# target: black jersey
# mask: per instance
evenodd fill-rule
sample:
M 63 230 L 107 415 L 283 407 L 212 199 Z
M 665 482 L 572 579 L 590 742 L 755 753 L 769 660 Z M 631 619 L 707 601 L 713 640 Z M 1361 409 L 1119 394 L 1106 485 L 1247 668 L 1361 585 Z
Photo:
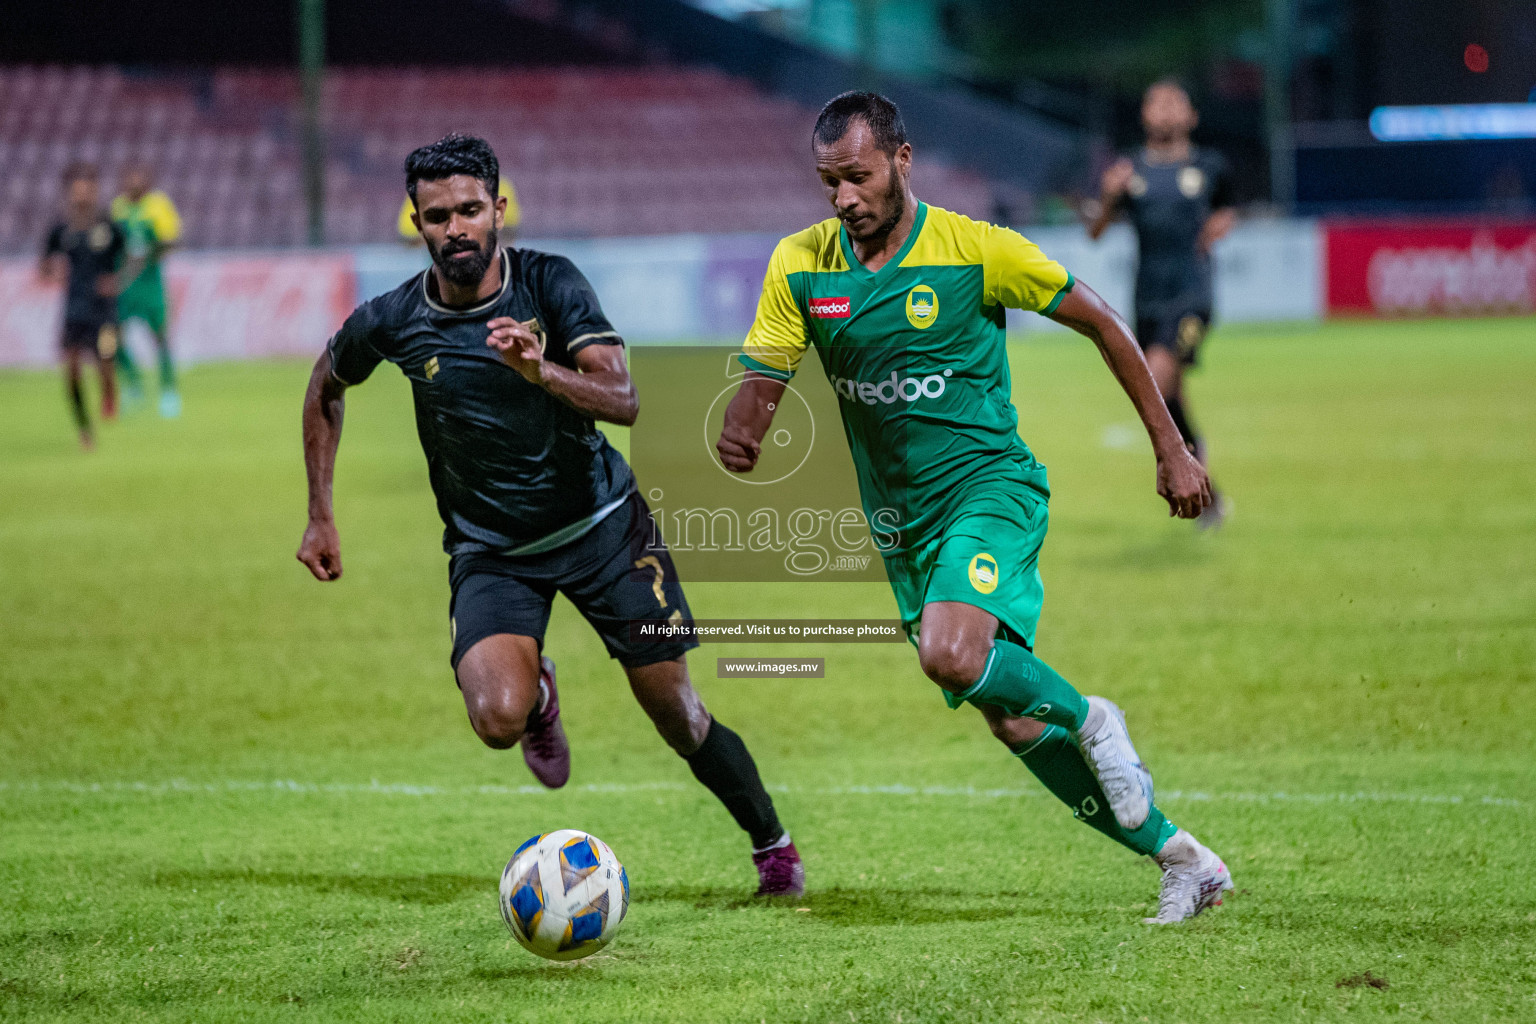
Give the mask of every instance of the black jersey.
M 1121 202 L 1137 234 L 1139 254 L 1135 294 L 1136 315 L 1140 320 L 1198 312 L 1209 316 L 1213 300 L 1211 257 L 1198 246 L 1199 235 L 1212 212 L 1233 204 L 1231 175 L 1226 160 L 1214 152 L 1192 147 L 1188 160 L 1170 163 L 1150 163 L 1144 151 L 1131 158 L 1135 169 Z
M 436 299 L 432 271 L 424 271 L 396 289 L 359 306 L 329 343 L 332 371 L 344 384 L 360 384 L 383 359 L 398 365 L 412 385 L 419 438 L 428 462 L 429 478 L 445 528 L 444 547 L 450 554 L 542 550 L 580 535 L 623 501 L 635 487 L 631 469 L 592 421 L 511 369 L 486 342 L 490 319 L 509 316 L 528 325 L 544 344 L 544 359 L 574 370 L 576 352 L 591 344 L 622 345 L 588 282 L 567 257 L 508 247 L 501 252 L 503 283 L 498 295 L 470 309 L 450 309 Z
M 99 279 L 117 269 L 124 250 L 125 238 L 121 228 L 102 215 L 88 227 L 78 230 L 64 221 L 57 222 L 48 233 L 44 251 L 45 258 L 62 253 L 67 259 L 69 266 L 64 319 L 67 324 L 97 327 L 117 322 L 116 297 L 98 292 Z

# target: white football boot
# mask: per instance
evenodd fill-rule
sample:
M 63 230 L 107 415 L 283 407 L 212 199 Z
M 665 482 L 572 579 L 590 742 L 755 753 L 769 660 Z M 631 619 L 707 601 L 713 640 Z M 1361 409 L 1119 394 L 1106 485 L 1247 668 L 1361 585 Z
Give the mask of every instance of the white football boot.
M 1222 905 L 1224 893 L 1234 889 L 1230 874 L 1222 859 L 1198 841 L 1181 827 L 1154 858 L 1162 872 L 1158 915 L 1143 919 L 1148 924 L 1171 924 L 1188 920 L 1210 907 Z
M 1108 699 L 1090 695 L 1086 699 L 1090 706 L 1089 719 L 1093 719 L 1095 710 L 1101 711 L 1097 728 L 1091 735 L 1079 733 L 1075 739 L 1085 761 L 1101 787 L 1120 826 L 1127 830 L 1135 830 L 1144 824 L 1150 812 L 1153 796 L 1152 777 L 1132 745 L 1121 709 Z

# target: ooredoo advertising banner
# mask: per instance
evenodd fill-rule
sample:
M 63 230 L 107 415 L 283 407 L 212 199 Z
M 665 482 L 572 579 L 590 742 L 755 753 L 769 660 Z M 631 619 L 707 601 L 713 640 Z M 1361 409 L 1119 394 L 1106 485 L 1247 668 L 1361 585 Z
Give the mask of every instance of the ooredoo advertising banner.
M 1536 222 L 1496 224 L 1469 222 L 1339 222 L 1326 225 L 1327 308 L 1329 315 L 1424 316 L 1508 315 L 1536 313 Z

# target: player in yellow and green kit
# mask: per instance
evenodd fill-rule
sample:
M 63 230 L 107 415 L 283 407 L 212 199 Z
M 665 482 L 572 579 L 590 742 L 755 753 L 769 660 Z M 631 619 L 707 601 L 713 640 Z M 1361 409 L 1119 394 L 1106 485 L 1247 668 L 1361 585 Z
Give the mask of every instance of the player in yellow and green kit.
M 167 304 L 160 259 L 181 240 L 181 219 L 173 203 L 163 191 L 151 189 L 152 176 L 145 164 L 130 165 L 123 178 L 123 192 L 112 200 L 111 215 L 126 237 L 125 260 L 119 277 L 126 283 L 118 299 L 118 317 L 124 329 L 131 318 L 140 320 L 152 331 L 157 349 L 160 379 L 159 410 L 167 419 L 179 415 L 181 407 L 174 363 L 169 346 Z M 116 359 L 125 380 L 126 397 L 142 396 L 142 378 L 125 343 L 117 346 Z
M 995 735 L 1079 818 L 1163 868 L 1158 922 L 1182 921 L 1219 902 L 1232 881 L 1221 859 L 1167 819 L 1153 802 L 1152 778 L 1136 754 L 1118 707 L 1102 697 L 1084 697 L 1032 651 L 1044 592 L 1037 564 L 1047 527 L 1049 488 L 1045 469 L 1018 436 L 1007 359 L 1003 312 L 1009 307 L 1042 313 L 1092 338 L 1145 423 L 1157 455 L 1157 488 L 1175 515 L 1194 518 L 1210 501 L 1209 480 L 1180 438 L 1128 327 L 1099 297 L 1018 233 L 917 202 L 909 188 L 912 154 L 898 110 L 883 96 L 864 92 L 839 95 L 823 109 L 812 136 L 817 169 L 836 216 L 779 242 L 771 259 L 755 321 L 740 357 L 749 372 L 730 403 L 717 447 L 722 463 L 734 472 L 751 472 L 782 393 L 811 346 L 836 393 L 867 517 L 882 526 L 876 535 L 904 623 L 926 674 L 941 687 L 951 708 L 969 702 L 980 709 Z

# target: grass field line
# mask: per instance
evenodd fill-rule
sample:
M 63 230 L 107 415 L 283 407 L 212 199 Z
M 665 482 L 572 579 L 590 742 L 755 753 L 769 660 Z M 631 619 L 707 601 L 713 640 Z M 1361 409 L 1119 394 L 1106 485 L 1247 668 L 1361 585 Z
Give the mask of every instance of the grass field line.
M 368 794 L 419 797 L 456 796 L 531 796 L 555 793 L 614 794 L 693 790 L 694 785 L 677 782 L 621 783 L 593 783 L 570 786 L 556 792 L 534 784 L 516 786 L 492 784 L 457 786 L 403 783 L 316 783 L 285 779 L 194 782 L 182 778 L 157 781 L 122 781 L 84 782 L 65 780 L 0 781 L 0 793 L 62 793 L 74 795 L 162 794 Z M 1164 790 L 1156 794 L 1159 802 L 1194 802 L 1457 805 L 1520 808 L 1530 805 L 1519 798 L 1438 793 L 1403 793 L 1363 790 L 1318 793 L 1278 791 L 1267 792 Z M 935 785 L 858 785 L 808 788 L 782 785 L 768 785 L 771 792 L 792 795 L 835 796 L 914 797 L 934 796 L 988 799 L 1034 798 L 1048 795 L 1042 790 L 1031 788 L 987 788 Z

